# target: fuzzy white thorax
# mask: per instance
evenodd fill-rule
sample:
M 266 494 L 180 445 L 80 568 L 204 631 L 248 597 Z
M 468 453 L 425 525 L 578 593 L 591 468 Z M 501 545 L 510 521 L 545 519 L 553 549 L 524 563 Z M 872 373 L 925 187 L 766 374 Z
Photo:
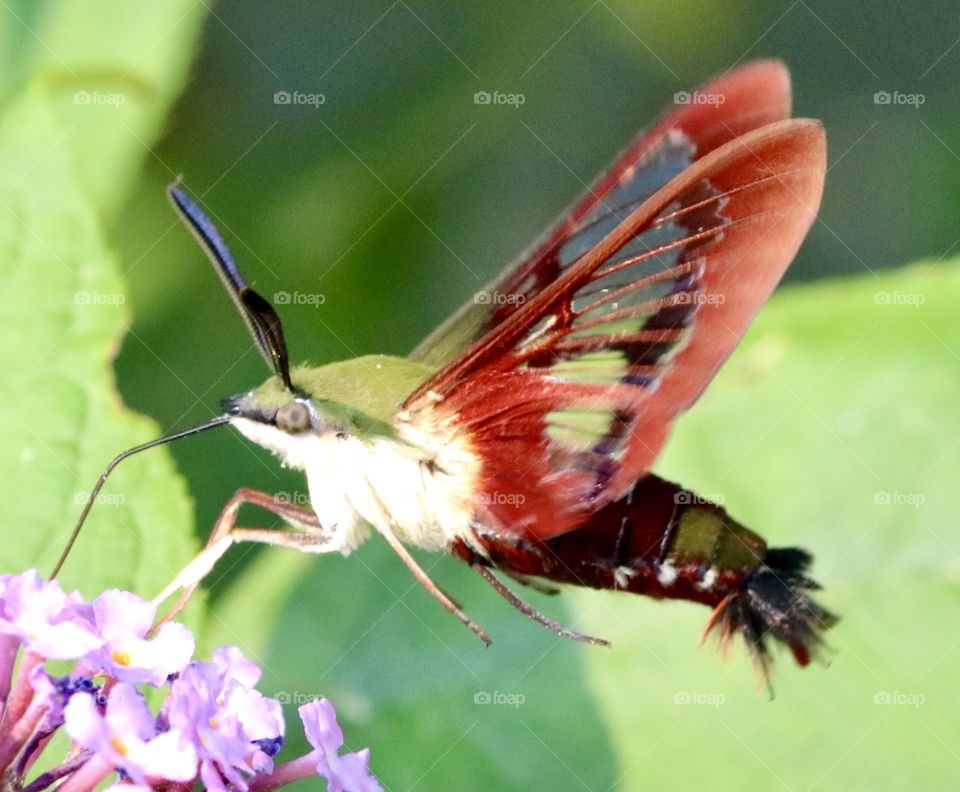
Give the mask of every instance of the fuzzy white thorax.
M 390 531 L 404 543 L 430 551 L 444 550 L 458 537 L 474 545 L 471 526 L 478 462 L 463 440 L 453 436 L 444 440 L 412 423 L 398 423 L 398 438 L 377 437 L 369 439 L 309 433 L 291 435 L 265 424 L 239 417 L 230 421 L 244 436 L 275 453 L 286 466 L 306 472 L 312 508 L 326 531 L 330 531 L 331 541 L 317 552 L 338 551 L 346 555 L 369 537 L 369 525 L 381 531 Z

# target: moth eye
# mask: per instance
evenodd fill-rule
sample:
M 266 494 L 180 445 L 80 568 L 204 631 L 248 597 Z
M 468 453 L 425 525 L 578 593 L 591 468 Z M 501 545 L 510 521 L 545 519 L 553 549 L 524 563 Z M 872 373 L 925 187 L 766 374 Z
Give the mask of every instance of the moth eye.
M 278 428 L 288 433 L 295 434 L 306 432 L 310 427 L 310 414 L 308 408 L 303 403 L 295 401 L 281 407 L 277 412 L 275 421 Z

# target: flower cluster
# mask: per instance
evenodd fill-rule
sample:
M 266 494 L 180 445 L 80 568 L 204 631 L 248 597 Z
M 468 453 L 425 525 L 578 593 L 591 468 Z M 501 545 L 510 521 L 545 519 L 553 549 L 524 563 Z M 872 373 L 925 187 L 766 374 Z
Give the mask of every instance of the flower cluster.
M 369 770 L 369 750 L 340 754 L 344 739 L 331 704 L 322 698 L 298 708 L 312 752 L 284 764 L 273 763 L 284 741 L 284 721 L 279 701 L 262 696 L 255 688 L 261 669 L 235 648 L 219 648 L 210 662 L 192 660 L 195 639 L 182 624 L 167 623 L 154 630 L 155 606 L 127 592 L 110 589 L 88 604 L 76 593 L 65 593 L 56 582 L 45 582 L 35 570 L 15 576 L 0 575 L 0 772 L 4 789 L 38 792 L 58 783 L 57 792 L 90 792 L 116 772 L 115 792 L 188 792 L 200 781 L 206 790 L 265 792 L 317 773 L 326 779 L 329 792 L 373 792 L 382 788 Z M 62 729 L 72 742 L 66 757 L 56 765 L 41 755 L 55 733 Z M 142 689 L 160 688 L 166 693 L 156 715 L 148 704 Z M 56 661 L 68 671 L 58 677 L 46 669 L 46 661 Z

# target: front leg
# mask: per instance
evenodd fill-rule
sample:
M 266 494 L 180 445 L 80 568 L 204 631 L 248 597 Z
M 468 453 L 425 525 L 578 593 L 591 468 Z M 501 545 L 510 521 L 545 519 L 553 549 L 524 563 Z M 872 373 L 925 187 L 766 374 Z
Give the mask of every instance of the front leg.
M 332 535 L 335 525 L 325 529 L 312 509 L 277 501 L 274 495 L 247 488 L 237 490 L 221 511 L 205 547 L 178 574 L 175 579 L 152 601 L 158 606 L 179 589 L 183 589 L 175 604 L 160 620 L 154 629 L 173 618 L 183 609 L 201 581 L 232 544 L 246 541 L 274 545 L 311 553 L 329 552 L 338 549 L 333 542 Z M 245 529 L 236 527 L 237 512 L 243 504 L 255 505 L 276 515 L 301 530 L 295 531 L 271 529 Z
M 256 490 L 244 488 L 236 491 L 221 512 L 205 547 L 178 574 L 175 578 L 152 602 L 158 606 L 179 589 L 183 589 L 175 604 L 154 626 L 154 631 L 182 611 L 202 579 L 210 572 L 215 564 L 234 543 L 249 542 L 273 545 L 308 553 L 321 553 L 341 550 L 341 544 L 335 540 L 335 526 L 324 527 L 313 510 L 287 503 L 277 502 L 275 496 Z M 490 645 L 490 638 L 478 624 L 463 612 L 457 604 L 433 582 L 389 528 L 382 526 L 377 531 L 384 537 L 421 585 L 486 644 Z M 301 530 L 253 529 L 235 527 L 238 509 L 244 504 L 256 505 L 278 516 Z

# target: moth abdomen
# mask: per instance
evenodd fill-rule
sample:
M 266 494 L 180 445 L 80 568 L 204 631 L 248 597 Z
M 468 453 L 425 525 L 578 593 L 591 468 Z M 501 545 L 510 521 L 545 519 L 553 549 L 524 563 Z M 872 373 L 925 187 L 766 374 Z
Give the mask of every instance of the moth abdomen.
M 766 672 L 769 662 L 768 637 L 787 645 L 800 665 L 806 665 L 823 645 L 821 634 L 837 620 L 808 595 L 819 586 L 804 574 L 812 559 L 808 553 L 796 548 L 770 549 L 762 538 L 729 516 L 721 505 L 654 475 L 644 476 L 626 496 L 597 510 L 581 527 L 546 540 L 521 539 L 508 542 L 493 532 L 478 531 L 478 539 L 488 554 L 487 563 L 505 572 L 598 589 L 620 590 L 652 597 L 695 601 L 714 608 L 706 631 L 716 630 L 723 644 L 736 634 L 742 635 L 759 665 Z

